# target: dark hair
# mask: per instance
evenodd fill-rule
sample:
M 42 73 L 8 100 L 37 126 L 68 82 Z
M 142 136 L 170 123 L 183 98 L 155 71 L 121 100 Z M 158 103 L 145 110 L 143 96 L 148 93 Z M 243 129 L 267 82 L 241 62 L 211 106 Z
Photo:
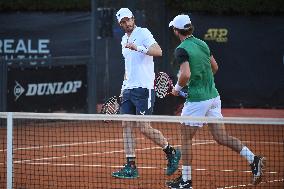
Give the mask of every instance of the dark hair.
M 192 34 L 194 30 L 194 26 L 191 24 L 186 24 L 184 27 L 188 29 L 179 29 L 174 27 L 174 29 L 178 31 L 181 35 L 185 36 L 190 35 Z

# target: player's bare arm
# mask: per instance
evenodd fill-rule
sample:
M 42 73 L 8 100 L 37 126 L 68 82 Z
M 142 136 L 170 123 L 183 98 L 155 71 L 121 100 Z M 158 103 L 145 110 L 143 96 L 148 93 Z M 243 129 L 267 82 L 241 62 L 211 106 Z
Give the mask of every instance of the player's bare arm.
M 145 53 L 146 54 L 150 56 L 162 56 L 162 50 L 160 46 L 159 47 L 158 43 L 153 43 L 155 44 L 151 45 L 147 50 L 144 46 L 145 50 L 144 49 Z M 142 51 L 138 49 L 140 48 L 138 47 L 133 43 L 127 43 L 125 47 L 125 48 L 129 48 L 129 49 L 137 51 Z
M 191 73 L 190 70 L 189 63 L 190 62 L 187 61 L 183 62 L 180 66 L 180 76 L 179 76 L 177 84 L 181 87 L 187 86 L 186 85 L 187 83 L 190 78 Z M 178 96 L 179 94 L 179 92 L 174 88 L 173 87 L 172 93 L 173 95 Z
M 162 50 L 160 46 L 159 47 L 158 43 L 154 43 L 154 44 L 150 46 L 147 53 L 146 54 L 150 56 L 162 56 Z
M 211 55 L 210 60 L 212 71 L 214 75 L 216 73 L 218 69 L 218 65 L 214 57 L 212 56 L 214 55 Z

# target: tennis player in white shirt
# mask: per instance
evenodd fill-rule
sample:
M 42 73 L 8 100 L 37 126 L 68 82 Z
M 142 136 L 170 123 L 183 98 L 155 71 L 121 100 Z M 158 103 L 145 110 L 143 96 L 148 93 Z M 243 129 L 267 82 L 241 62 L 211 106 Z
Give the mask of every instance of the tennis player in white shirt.
M 147 28 L 143 28 L 136 26 L 133 14 L 128 8 L 121 8 L 116 15 L 119 24 L 125 32 L 121 42 L 122 48 L 122 54 L 125 60 L 125 72 L 122 90 L 122 98 L 120 110 L 120 114 L 145 115 L 152 115 L 155 100 L 154 81 L 155 77 L 153 56 L 162 56 L 162 51 L 160 47 L 149 30 Z M 135 138 L 133 130 L 136 126 L 148 138 L 161 147 L 166 154 L 168 161 L 166 172 L 167 175 L 171 175 L 178 169 L 178 165 L 181 155 L 180 150 L 174 148 L 169 144 L 167 140 L 159 130 L 152 128 L 149 122 L 139 122 L 135 123 L 127 122 L 123 122 L 123 129 L 124 147 L 126 155 L 126 163 L 121 170 L 112 173 L 112 176 L 118 178 L 135 178 L 139 177 L 138 170 L 135 163 L 136 158 L 135 153 Z

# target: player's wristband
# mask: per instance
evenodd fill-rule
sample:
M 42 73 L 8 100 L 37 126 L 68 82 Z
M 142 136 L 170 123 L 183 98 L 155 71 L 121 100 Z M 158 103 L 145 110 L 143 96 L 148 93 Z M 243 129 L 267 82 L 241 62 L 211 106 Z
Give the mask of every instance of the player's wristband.
M 180 90 L 184 87 L 182 87 L 177 83 L 174 88 L 176 91 L 182 91 Z
M 142 46 L 137 46 L 137 51 L 145 54 L 149 51 L 148 50 L 146 47 Z
M 122 86 L 121 87 L 121 91 L 123 91 L 124 90 L 126 85 L 126 81 L 124 79 Z

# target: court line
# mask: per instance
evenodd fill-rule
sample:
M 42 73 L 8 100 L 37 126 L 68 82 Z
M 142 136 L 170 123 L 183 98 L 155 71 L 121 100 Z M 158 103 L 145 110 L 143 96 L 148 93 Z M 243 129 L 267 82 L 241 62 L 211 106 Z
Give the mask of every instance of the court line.
M 45 158 L 31 159 L 16 161 L 13 162 L 19 164 L 23 163 L 32 164 L 36 165 L 35 164 L 41 165 L 40 164 L 54 165 L 58 165 L 62 166 L 66 165 L 66 166 L 70 165 L 75 166 L 80 166 L 87 167 L 85 166 L 96 167 L 107 167 L 107 166 L 99 165 L 89 165 L 71 164 L 55 164 L 46 162 L 40 163 L 33 163 L 33 161 L 39 161 L 48 160 L 61 159 L 65 158 L 78 157 L 94 155 L 112 154 L 115 153 L 124 153 L 124 150 L 115 150 L 117 151 L 101 152 L 92 153 L 82 154 L 76 154 L 61 156 L 47 157 Z M 216 142 L 212 140 L 212 141 L 201 142 L 197 142 L 192 145 L 204 145 L 209 144 L 216 143 Z M 151 150 L 160 149 L 160 147 L 156 147 L 158 146 L 154 147 L 136 149 L 136 151 L 140 151 Z M 215 171 L 228 172 L 242 172 L 249 173 L 252 171 L 248 171 L 230 170 L 217 170 Z M 272 174 L 277 174 L 277 172 L 273 172 L 267 172 L 267 173 Z M 203 171 L 207 169 L 205 169 L 195 169 L 198 171 Z M 182 145 L 175 145 L 175 147 L 179 147 Z M 153 167 L 151 168 L 157 169 L 157 167 Z M 115 166 L 114 167 L 115 169 L 117 166 Z M 146 167 L 142 167 L 140 168 L 144 168 Z M 113 166 L 110 166 L 108 167 L 112 167 Z M 118 166 L 119 168 L 120 167 L 122 166 Z
M 27 163 L 25 164 L 34 165 L 43 165 L 58 166 L 62 166 L 83 167 L 95 167 L 112 168 L 120 168 L 124 167 L 120 165 L 119 166 L 115 165 L 110 165 L 94 164 L 88 165 L 90 164 L 79 164 L 65 163 L 67 164 L 62 163 L 58 163 L 40 162 L 30 162 L 32 163 Z M 200 171 L 217 172 L 234 172 L 247 173 L 251 174 L 251 171 L 249 170 L 216 170 L 212 170 L 201 168 L 197 168 L 193 170 Z M 147 166 L 138 166 L 138 169 L 164 169 L 166 168 L 159 167 L 153 166 L 155 167 Z M 278 172 L 272 171 L 268 171 L 264 173 L 267 174 L 278 174 Z
M 113 142 L 121 142 L 124 140 L 122 139 L 115 139 L 111 140 L 96 141 L 88 142 L 83 142 L 60 144 L 49 145 L 37 146 L 24 147 L 18 148 L 14 148 L 13 151 L 24 150 L 40 149 L 47 148 L 54 148 L 58 147 L 62 148 L 63 147 L 69 147 L 81 145 L 94 144 L 106 143 Z M 284 143 L 284 142 L 267 142 L 249 141 L 243 141 L 241 142 L 247 143 L 251 143 L 266 144 L 283 145 Z M 197 141 L 209 141 L 211 142 L 215 140 L 194 140 Z M 142 140 L 146 138 L 144 138 L 138 138 L 135 140 Z M 0 150 L 0 152 L 3 152 L 7 150 L 5 148 L 4 150 Z M 209 143 L 212 144 L 214 143 Z
M 38 161 L 47 160 L 60 159 L 74 157 L 79 157 L 91 155 L 100 155 L 104 154 L 121 153 L 125 151 L 123 150 L 117 150 L 115 151 L 103 152 L 99 152 L 83 154 L 76 154 L 60 156 L 48 157 L 41 158 L 35 159 L 30 159 L 17 161 L 13 161 L 16 163 L 25 162 Z M 84 144 L 89 143 L 95 144 L 109 142 L 114 142 L 124 140 L 122 139 L 116 139 L 114 140 L 97 141 L 93 142 L 83 142 Z M 213 140 L 203 140 L 206 142 L 197 142 L 192 145 L 200 145 L 213 144 L 217 143 Z M 38 148 L 50 147 L 53 146 L 51 147 L 57 146 L 55 147 L 62 146 L 72 146 L 72 143 L 68 144 L 54 145 L 42 146 L 38 146 Z M 136 151 L 141 151 L 148 150 L 159 149 L 161 148 L 157 146 L 157 147 L 144 148 L 140 149 L 136 149 Z M 145 138 L 138 138 L 138 140 L 142 140 Z M 83 143 L 73 143 L 77 145 L 78 145 Z M 176 145 L 176 147 L 180 147 L 182 145 Z M 196 141 L 198 141 L 197 139 Z M 200 141 L 202 141 L 201 139 Z M 22 147 L 21 149 L 23 149 Z
M 93 155 L 114 154 L 112 153 L 122 153 L 125 151 L 123 150 L 115 150 L 117 151 L 101 152 L 92 153 L 82 154 L 74 154 L 61 156 L 47 157 L 35 159 L 29 159 L 17 161 L 14 161 L 14 163 L 26 163 L 36 161 L 50 160 L 68 158 L 75 157 L 79 157 Z M 114 139 L 116 140 L 111 140 L 99 141 L 91 142 L 73 143 L 57 145 L 53 145 L 39 146 L 36 148 L 41 148 L 60 147 L 70 146 L 84 144 L 96 144 L 110 142 L 115 142 L 123 140 L 121 139 Z M 206 142 L 197 142 L 192 145 L 201 145 L 212 144 L 217 143 L 213 140 L 203 140 Z M 151 148 L 146 148 L 136 149 L 136 151 L 142 151 L 149 150 L 160 149 L 160 147 L 149 147 Z M 220 171 L 232 172 L 237 170 L 222 170 Z M 21 150 L 24 149 L 32 149 L 30 148 L 21 148 Z M 176 145 L 176 147 L 180 147 L 182 145 Z M 137 138 L 140 140 L 145 139 L 143 138 Z M 0 163 L 0 164 L 4 164 L 2 163 Z M 32 147 L 35 148 L 37 147 Z
M 75 143 L 57 144 L 51 145 L 35 146 L 27 147 L 15 148 L 14 151 L 23 150 L 41 149 L 46 148 L 50 148 L 63 147 L 67 147 L 80 145 L 95 144 L 105 143 L 114 142 L 121 142 L 124 140 L 122 139 L 115 139 L 111 140 L 96 141 L 88 142 L 81 142 Z M 6 149 L 2 150 L 0 150 L 0 152 L 6 151 Z M 142 138 L 137 138 L 137 140 L 144 139 Z
M 69 147 L 81 145 L 94 144 L 106 143 L 115 142 L 123 142 L 123 139 L 115 139 L 111 140 L 96 141 L 88 142 L 82 142 L 61 144 L 46 145 L 38 146 L 23 147 L 19 148 L 15 148 L 12 150 L 16 151 L 21 150 L 31 150 L 36 149 L 51 148 L 55 147 L 54 148 L 58 147 L 62 148 L 63 147 Z M 143 140 L 146 138 L 136 138 L 136 140 Z M 198 141 L 213 141 L 211 140 L 195 140 Z M 0 152 L 6 151 L 6 149 L 2 150 L 0 150 Z
M 93 155 L 113 154 L 114 153 L 122 153 L 125 151 L 123 150 L 115 150 L 117 151 L 101 152 L 92 153 L 82 154 L 75 154 L 60 156 L 49 157 L 34 159 L 29 159 L 17 161 L 14 161 L 14 163 L 18 163 L 18 164 L 22 163 L 26 163 L 33 164 L 28 162 L 50 160 L 68 158 L 75 157 L 79 157 Z M 33 147 L 23 148 L 18 148 L 18 150 L 29 149 L 27 150 L 34 149 L 48 148 L 57 147 L 62 147 L 79 145 L 86 144 L 96 144 L 110 142 L 116 142 L 124 140 L 122 139 L 116 139 L 112 140 L 108 140 L 100 141 L 89 142 L 73 143 L 65 144 L 49 145 Z M 197 142 L 192 145 L 201 145 L 212 144 L 217 143 L 213 140 L 199 140 L 201 141 L 206 141 L 204 142 Z M 146 148 L 136 149 L 136 151 L 142 151 L 149 150 L 160 149 L 160 147 L 149 147 L 151 148 Z M 234 172 L 237 170 L 221 170 L 219 171 L 226 172 Z M 278 173 L 276 172 L 267 172 L 273 174 Z M 138 140 L 142 140 L 145 138 L 138 138 Z M 176 147 L 180 147 L 182 145 L 176 145 Z M 251 172 L 249 171 L 240 171 L 243 172 Z M 68 164 L 61 164 L 64 165 L 70 165 Z M 39 163 L 33 163 L 36 164 L 41 164 Z M 46 163 L 49 164 L 53 164 L 51 163 Z M 198 140 L 194 140 L 197 141 L 199 141 Z M 0 164 L 4 164 L 2 163 L 0 163 Z M 69 164 L 72 165 L 74 164 Z M 199 169 L 202 170 L 204 169 Z
M 249 183 L 249 184 L 234 185 L 232 186 L 219 187 L 216 189 L 226 189 L 237 188 L 244 187 L 248 187 L 255 186 L 253 185 Z M 278 180 L 274 180 L 264 181 L 258 184 L 258 185 L 263 184 L 278 182 L 284 182 L 284 178 Z
M 76 154 L 65 156 L 51 157 L 35 159 L 27 160 L 16 161 L 13 163 L 22 164 L 20 163 L 35 165 L 42 165 L 61 166 L 65 166 L 96 167 L 119 168 L 123 167 L 121 166 L 117 166 L 101 165 L 97 165 L 67 164 L 61 164 L 57 163 L 57 164 L 45 162 L 32 162 L 35 161 L 49 160 L 56 159 L 74 157 L 78 157 L 90 155 L 99 155 L 104 154 L 121 153 L 125 151 L 123 150 L 118 150 L 116 151 L 102 152 L 98 153 L 80 154 Z M 85 144 L 95 144 L 108 142 L 112 142 L 121 141 L 122 139 L 115 140 L 97 141 L 93 142 L 73 143 L 67 144 L 55 145 L 41 146 L 40 148 L 60 147 L 71 146 L 74 144 L 76 145 Z M 197 142 L 192 145 L 203 145 L 217 143 L 213 140 L 203 140 L 206 142 Z M 227 172 L 237 172 L 250 173 L 251 171 L 228 170 L 227 170 L 214 170 L 212 171 Z M 216 188 L 218 189 L 222 189 L 233 188 L 251 186 L 248 184 L 246 185 L 226 186 L 222 188 Z M 149 147 L 151 148 L 146 148 L 136 149 L 136 151 L 152 150 L 156 149 L 160 149 L 160 147 Z M 159 167 L 140 167 L 138 168 L 145 169 L 156 169 Z M 199 168 L 194 170 L 198 171 L 211 171 L 211 170 Z M 284 179 L 280 179 L 282 180 L 278 180 L 268 181 L 269 182 L 277 182 L 275 181 L 283 182 Z M 265 173 L 272 174 L 277 174 L 277 172 L 267 172 Z M 176 145 L 176 147 L 177 147 L 181 145 Z M 141 138 L 139 139 L 143 139 L 145 138 Z
M 94 155 L 112 154 L 115 153 L 122 153 L 125 151 L 123 150 L 116 150 L 114 151 L 102 152 L 98 152 L 82 154 L 75 154 L 60 156 L 47 157 L 43 158 L 33 159 L 29 159 L 17 161 L 14 161 L 14 163 L 30 162 L 35 161 L 49 160 L 60 159 L 74 157 L 78 157 Z M 155 146 L 157 147 L 153 147 L 145 148 L 135 149 L 135 151 L 141 151 L 150 150 L 159 149 L 162 147 Z M 211 143 L 213 142 L 201 142 L 197 143 L 192 144 L 194 145 L 202 145 Z M 181 145 L 176 145 L 176 147 L 180 146 Z
M 113 168 L 120 168 L 123 166 L 109 165 L 93 164 L 93 165 L 75 164 L 63 164 L 57 163 L 57 164 L 45 162 L 31 162 L 33 163 L 28 163 L 26 164 L 35 165 L 43 165 L 58 166 L 62 166 L 67 167 L 65 166 L 80 167 L 96 167 Z M 242 184 L 229 186 L 225 186 L 216 188 L 217 189 L 228 189 L 244 187 L 250 187 L 254 185 L 250 184 Z M 259 185 L 261 184 L 272 183 L 280 182 L 284 182 L 284 178 L 280 179 L 278 179 L 266 181 L 261 182 Z M 213 172 L 219 171 L 220 172 L 227 172 L 229 171 L 234 172 L 251 173 L 251 171 L 247 171 L 231 170 L 213 170 Z M 140 166 L 137 168 L 142 169 L 166 169 L 164 168 L 158 167 Z M 205 171 L 209 172 L 212 170 L 200 168 L 197 168 L 196 171 Z M 265 172 L 265 174 L 275 174 L 278 172 Z

